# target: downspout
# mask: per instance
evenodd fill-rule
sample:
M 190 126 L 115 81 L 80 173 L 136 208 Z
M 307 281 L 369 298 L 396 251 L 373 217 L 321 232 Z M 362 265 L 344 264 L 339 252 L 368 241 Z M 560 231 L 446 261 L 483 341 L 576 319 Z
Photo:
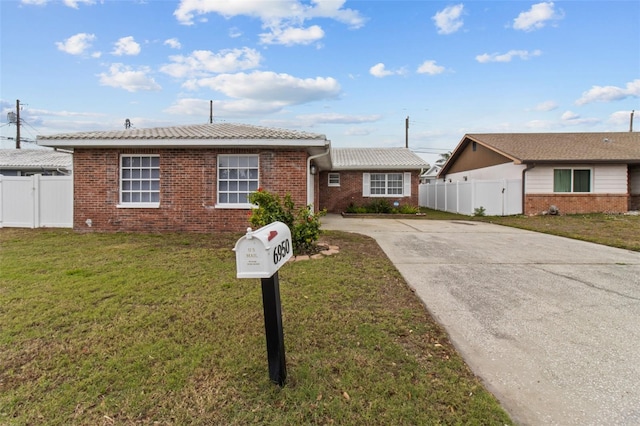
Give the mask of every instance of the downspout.
M 528 164 L 526 168 L 522 170 L 522 214 L 525 215 L 525 203 L 526 197 L 525 190 L 526 184 L 525 186 L 526 180 L 526 172 L 536 167 L 536 165 L 534 164 Z
M 326 149 L 326 151 L 322 153 L 308 157 L 307 160 L 307 205 L 311 206 L 311 211 L 315 211 L 314 207 L 315 189 L 315 176 L 311 174 L 311 162 L 315 159 L 329 154 L 331 149 L 330 144 Z

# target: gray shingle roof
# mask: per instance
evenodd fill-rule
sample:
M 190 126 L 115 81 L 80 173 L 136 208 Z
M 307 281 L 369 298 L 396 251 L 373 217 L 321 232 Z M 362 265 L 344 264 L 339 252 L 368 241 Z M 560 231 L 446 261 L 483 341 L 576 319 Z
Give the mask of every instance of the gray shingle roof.
M 460 145 L 474 141 L 518 162 L 640 162 L 640 133 L 634 132 L 602 132 L 600 133 L 515 133 L 493 134 L 466 134 Z
M 44 136 L 38 136 L 38 140 L 42 141 L 61 140 L 125 140 L 142 139 L 147 140 L 170 139 L 178 140 L 183 139 L 222 139 L 226 140 L 233 139 L 283 139 L 326 140 L 326 135 L 304 132 L 242 124 L 226 123 L 214 123 L 212 124 L 190 125 L 150 128 L 133 128 L 115 131 L 99 131 L 59 134 Z
M 420 169 L 428 167 L 428 163 L 424 160 L 406 148 L 331 148 L 332 170 L 410 170 Z
M 73 162 L 72 154 L 57 151 L 41 149 L 0 149 L 0 168 L 7 169 L 59 169 L 71 169 Z

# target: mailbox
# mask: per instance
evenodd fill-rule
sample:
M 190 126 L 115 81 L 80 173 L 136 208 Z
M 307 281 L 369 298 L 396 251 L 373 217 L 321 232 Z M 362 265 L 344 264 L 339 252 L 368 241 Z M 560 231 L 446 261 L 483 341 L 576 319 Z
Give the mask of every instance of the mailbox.
M 274 222 L 254 231 L 248 228 L 247 233 L 237 241 L 234 250 L 236 254 L 237 278 L 268 278 L 274 275 L 284 263 L 286 263 L 292 256 L 293 249 L 290 230 L 287 225 L 281 222 Z

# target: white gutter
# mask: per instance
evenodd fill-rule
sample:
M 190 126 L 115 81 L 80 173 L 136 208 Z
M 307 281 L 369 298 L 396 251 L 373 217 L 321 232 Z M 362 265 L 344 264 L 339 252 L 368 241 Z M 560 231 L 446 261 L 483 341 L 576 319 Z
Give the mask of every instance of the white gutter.
M 315 176 L 311 174 L 311 162 L 315 159 L 329 154 L 331 149 L 330 145 L 327 147 L 325 152 L 315 155 L 311 156 L 307 158 L 307 205 L 311 206 L 311 211 L 314 211 L 315 185 Z M 316 173 L 320 173 L 318 169 Z

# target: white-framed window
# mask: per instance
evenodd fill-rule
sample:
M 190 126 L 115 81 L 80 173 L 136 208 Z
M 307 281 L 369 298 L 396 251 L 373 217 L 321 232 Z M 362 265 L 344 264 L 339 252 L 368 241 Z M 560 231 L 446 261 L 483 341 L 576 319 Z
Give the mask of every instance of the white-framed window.
M 160 199 L 160 159 L 159 155 L 150 155 L 122 154 L 120 157 L 120 184 L 119 207 L 159 207 Z
M 255 155 L 219 155 L 217 169 L 218 169 L 217 188 L 217 207 L 232 208 L 249 208 L 251 205 L 248 200 L 249 194 L 256 191 L 259 186 L 259 157 L 256 153 Z
M 592 184 L 592 173 L 591 169 L 554 169 L 554 193 L 587 193 L 591 192 Z
M 390 173 L 363 173 L 363 196 L 368 197 L 404 197 L 411 196 L 411 172 L 392 172 Z
M 335 172 L 332 172 L 328 173 L 328 186 L 331 187 L 339 187 L 340 185 L 340 173 Z

